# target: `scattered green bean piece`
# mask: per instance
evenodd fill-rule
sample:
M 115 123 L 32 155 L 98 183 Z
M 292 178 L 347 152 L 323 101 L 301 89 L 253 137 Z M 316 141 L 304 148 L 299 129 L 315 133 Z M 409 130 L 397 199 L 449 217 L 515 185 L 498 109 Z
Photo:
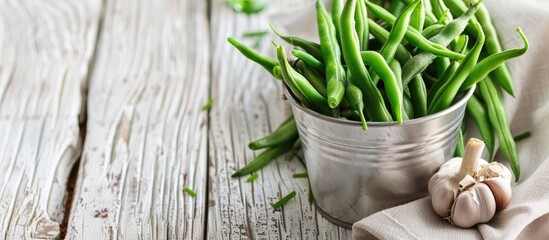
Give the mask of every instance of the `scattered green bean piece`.
M 281 124 L 277 129 L 270 134 L 260 139 L 253 141 L 248 145 L 250 149 L 255 150 L 274 146 L 287 143 L 287 142 L 292 141 L 298 136 L 297 128 L 293 114 L 289 118 Z
M 188 187 L 184 187 L 184 191 L 191 197 L 193 198 L 197 196 L 196 192 L 195 192 L 191 189 Z
M 275 211 L 277 210 L 281 207 L 287 203 L 296 196 L 296 193 L 297 192 L 293 191 L 287 195 L 272 205 L 272 206 Z
M 246 57 L 254 62 L 258 63 L 260 65 L 264 68 L 276 78 L 279 79 L 274 72 L 274 67 L 278 66 L 278 62 L 275 60 L 261 55 L 251 48 L 246 46 L 238 41 L 231 37 L 227 39 L 229 43 L 230 43 Z
M 479 57 L 483 46 L 485 38 L 481 27 L 478 22 L 474 22 L 474 24 L 477 29 L 478 33 L 477 40 L 475 44 L 469 53 L 467 53 L 466 57 L 463 61 L 458 68 L 456 72 L 449 81 L 442 86 L 435 94 L 432 102 L 429 108 L 429 113 L 435 113 L 440 111 L 449 107 L 454 99 L 458 92 L 460 87 L 477 63 Z
M 523 133 L 522 133 L 514 137 L 513 137 L 515 142 L 518 142 L 526 139 L 531 137 L 532 133 L 528 131 Z
M 456 146 L 454 154 L 454 157 L 463 157 L 464 155 L 464 149 L 463 136 L 463 132 L 461 128 L 458 130 L 458 134 L 456 142 Z
M 398 123 L 403 123 L 402 108 L 402 96 L 403 92 L 399 86 L 400 84 L 388 64 L 384 59 L 382 55 L 374 51 L 363 51 L 361 53 L 362 61 L 366 64 L 370 65 L 374 72 L 383 80 L 386 92 L 395 118 Z
M 214 99 L 210 98 L 204 106 L 203 104 L 202 110 L 209 110 L 214 103 Z
M 296 36 L 290 36 L 282 35 L 272 24 L 268 24 L 273 32 L 279 37 L 288 43 L 294 46 L 300 47 L 317 59 L 321 61 L 323 60 L 321 50 L 321 48 L 319 44 Z
M 507 114 L 505 108 L 501 102 L 499 90 L 490 78 L 488 76 L 484 81 L 480 81 L 478 85 L 483 98 L 486 104 L 490 121 L 496 131 L 500 145 L 500 151 L 508 161 L 515 176 L 515 180 L 518 181 L 520 177 L 520 166 L 516 144 L 510 132 Z
M 497 53 L 489 56 L 480 61 L 474 68 L 469 75 L 463 84 L 460 88 L 460 91 L 465 91 L 473 85 L 484 79 L 489 73 L 496 69 L 503 64 L 507 60 L 521 56 L 527 52 L 529 48 L 529 43 L 526 37 L 520 28 L 515 29 L 519 34 L 524 44 L 523 48 L 512 49 Z
M 324 63 L 315 58 L 311 55 L 305 51 L 298 49 L 292 49 L 291 51 L 292 55 L 293 55 L 302 61 L 307 65 L 320 73 L 325 74 L 325 69 L 326 67 Z
M 334 27 L 329 15 L 321 1 L 317 1 L 316 5 L 318 32 L 320 38 L 321 50 L 326 65 L 327 97 L 329 108 L 336 108 L 342 101 L 345 91 L 344 80 L 345 82 L 345 71 L 341 63 L 341 52 L 337 40 Z
M 380 93 L 376 86 L 372 82 L 360 54 L 360 50 L 354 26 L 354 17 L 356 2 L 356 0 L 347 0 L 341 15 L 340 24 L 340 30 L 341 38 L 345 41 L 341 41 L 343 56 L 352 75 L 357 80 L 353 83 L 362 90 L 367 111 L 374 121 L 378 121 L 387 122 L 392 121 L 392 117 L 387 110 Z
M 277 56 L 279 61 L 279 65 L 283 76 L 283 80 L 290 89 L 295 96 L 300 100 L 303 105 L 311 109 L 316 110 L 323 114 L 330 116 L 331 115 L 331 111 L 327 104 L 326 99 L 319 93 L 315 89 L 309 82 L 305 77 L 293 69 L 288 62 L 286 54 L 282 45 L 277 45 Z
M 268 34 L 268 30 L 258 30 L 254 31 L 248 31 L 243 33 L 242 36 L 245 37 L 262 37 Z
M 440 33 L 430 39 L 433 42 L 446 46 L 462 33 L 469 21 L 469 20 L 474 14 L 478 8 L 479 4 L 473 4 L 464 14 L 448 23 L 441 31 Z M 403 74 L 402 79 L 405 86 L 418 74 L 423 71 L 429 66 L 436 56 L 430 52 L 422 51 L 409 60 L 404 64 L 402 68 Z
M 252 161 L 242 168 L 237 171 L 230 176 L 232 177 L 240 177 L 254 172 L 260 169 L 265 166 L 269 163 L 274 159 L 283 154 L 291 150 L 293 146 L 293 142 L 289 144 L 283 144 L 269 148 L 260 154 Z
M 473 119 L 478 127 L 481 136 L 489 152 L 489 156 L 488 161 L 491 162 L 493 158 L 494 154 L 495 141 L 494 130 L 489 118 L 487 112 L 485 108 L 478 98 L 474 95 L 473 94 L 467 103 L 466 109 L 469 114 Z
M 450 51 L 440 44 L 431 41 L 426 39 L 420 32 L 412 27 L 408 27 L 405 33 L 405 39 L 413 45 L 423 50 L 431 52 L 438 56 L 444 57 L 448 57 L 452 59 L 463 59 L 464 55 Z M 392 25 L 396 22 L 396 17 L 391 14 L 381 7 L 372 3 L 367 0 L 364 0 L 367 6 L 373 14 Z
M 292 177 L 295 178 L 308 178 L 308 173 L 304 172 L 306 173 L 294 173 Z
M 266 0 L 225 0 L 226 5 L 232 9 L 234 11 L 238 13 L 254 14 L 262 11 L 266 8 L 268 1 Z
M 247 183 L 251 183 L 259 177 L 259 175 L 258 174 L 254 172 L 254 173 L 251 174 L 250 177 L 249 176 L 246 180 Z

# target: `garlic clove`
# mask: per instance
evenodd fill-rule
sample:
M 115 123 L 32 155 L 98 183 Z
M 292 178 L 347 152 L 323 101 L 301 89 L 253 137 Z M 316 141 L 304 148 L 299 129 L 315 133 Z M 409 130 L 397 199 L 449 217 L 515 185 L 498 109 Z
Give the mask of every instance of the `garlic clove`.
M 512 194 L 512 190 L 510 184 L 507 179 L 505 179 L 503 177 L 499 177 L 495 178 L 485 179 L 483 183 L 487 185 L 490 189 L 495 199 L 496 207 L 496 211 L 499 211 L 507 207 L 507 206 L 510 202 Z
M 493 163 L 485 164 L 481 165 L 480 169 L 478 171 L 478 175 L 485 178 L 490 178 L 501 177 L 507 180 L 509 185 L 511 183 L 512 179 L 512 175 L 510 170 L 502 164 L 497 162 L 491 162 Z
M 445 218 L 450 216 L 451 208 L 454 201 L 458 193 L 458 189 L 453 182 L 448 180 L 444 178 L 431 178 L 429 185 L 429 191 L 432 199 L 431 200 L 432 206 L 435 212 L 441 217 Z
M 489 187 L 481 182 L 460 193 L 456 198 L 452 208 L 450 219 L 454 225 L 463 228 L 468 228 L 480 223 L 488 222 L 494 215 L 496 211 L 496 206 L 495 199 Z

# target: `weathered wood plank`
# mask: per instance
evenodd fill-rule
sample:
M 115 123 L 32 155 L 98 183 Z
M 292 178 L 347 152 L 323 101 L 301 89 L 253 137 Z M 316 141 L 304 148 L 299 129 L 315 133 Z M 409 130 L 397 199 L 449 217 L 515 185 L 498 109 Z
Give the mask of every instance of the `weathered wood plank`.
M 281 99 L 281 83 L 275 80 L 259 66 L 247 60 L 226 41 L 227 36 L 232 36 L 254 46 L 255 39 L 243 39 L 242 33 L 249 30 L 266 29 L 268 25 L 264 14 L 252 15 L 236 14 L 225 7 L 222 1 L 212 1 L 211 27 L 212 37 L 212 96 L 219 104 L 212 109 L 210 121 L 209 140 L 209 178 L 208 239 L 351 239 L 350 231 L 336 226 L 320 216 L 308 201 L 308 185 L 306 179 L 292 179 L 292 174 L 306 171 L 297 160 L 289 162 L 281 158 L 276 160 L 258 172 L 260 177 L 252 183 L 246 183 L 246 177 L 236 179 L 229 177 L 232 173 L 252 160 L 260 151 L 255 152 L 248 149 L 247 144 L 252 140 L 263 136 L 275 129 L 292 111 Z M 295 189 L 297 197 L 285 206 L 282 211 L 273 212 L 271 204 Z M 274 49 L 270 42 L 273 37 L 269 36 L 262 40 L 260 52 L 274 56 Z M 297 1 L 271 1 L 270 11 L 274 11 L 279 7 L 290 2 L 295 6 Z
M 60 224 L 62 220 L 67 196 L 65 189 L 69 173 L 81 152 L 81 145 L 79 129 L 79 116 L 82 112 L 83 90 L 88 74 L 88 66 L 93 57 L 97 29 L 99 24 L 101 1 L 94 0 L 86 1 L 46 1 L 15 0 L 0 2 L 0 239 L 55 239 L 60 233 Z
M 209 39 L 206 1 L 172 0 L 153 1 L 145 0 L 108 0 L 104 9 L 105 14 L 100 35 L 96 60 L 89 88 L 87 133 L 67 235 L 68 239 L 199 239 L 204 236 L 206 189 L 207 112 L 200 109 L 207 100 L 209 73 Z M 197 192 L 196 198 L 191 197 L 182 190 L 186 185 Z

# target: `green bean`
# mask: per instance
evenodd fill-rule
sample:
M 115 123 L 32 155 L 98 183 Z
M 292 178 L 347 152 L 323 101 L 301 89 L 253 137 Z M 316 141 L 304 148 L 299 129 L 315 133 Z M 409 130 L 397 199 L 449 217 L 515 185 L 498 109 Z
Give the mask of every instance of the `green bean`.
M 317 59 L 321 61 L 323 60 L 321 50 L 321 48 L 319 44 L 296 36 L 288 36 L 282 35 L 272 24 L 268 24 L 273 32 L 279 37 L 288 43 L 294 46 L 299 47 L 300 47 Z
M 443 46 L 437 43 L 428 40 L 422 36 L 420 32 L 412 27 L 407 28 L 405 35 L 406 40 L 416 47 L 417 47 L 423 50 L 431 52 L 437 56 L 448 57 L 452 59 L 462 59 L 464 56 L 461 54 L 453 52 L 447 49 Z M 396 17 L 391 14 L 381 7 L 370 2 L 365 0 L 367 6 L 373 14 L 392 25 L 396 22 Z
M 360 47 L 361 50 L 364 51 L 368 50 L 369 34 L 369 30 L 367 20 L 368 18 L 367 9 L 365 5 L 363 0 L 359 0 L 361 1 L 357 1 L 357 5 L 355 11 L 355 27 L 357 34 Z
M 310 83 L 322 96 L 326 98 L 327 96 L 327 86 L 326 81 L 323 76 L 322 76 L 301 61 L 297 63 L 297 67 L 300 69 L 302 74 Z
M 294 139 L 289 143 L 279 145 L 269 148 L 256 157 L 255 159 L 231 175 L 231 177 L 240 177 L 254 172 L 260 169 L 265 166 L 269 163 L 274 159 L 283 154 L 291 150 L 293 146 L 293 142 L 298 138 Z
M 515 176 L 515 180 L 518 181 L 520 176 L 520 164 L 518 158 L 517 146 L 510 131 L 507 115 L 505 108 L 501 102 L 498 90 L 496 86 L 488 76 L 484 81 L 479 82 L 480 91 L 487 107 L 489 119 L 497 133 L 501 152 L 508 161 Z
M 316 6 L 318 30 L 321 46 L 321 50 L 326 66 L 327 94 L 329 108 L 336 108 L 342 101 L 345 91 L 344 80 L 345 82 L 345 71 L 341 63 L 341 54 L 335 33 L 335 29 L 325 8 L 321 1 L 317 1 Z
M 474 24 L 477 29 L 478 33 L 477 40 L 475 44 L 469 53 L 467 53 L 466 57 L 462 62 L 451 79 L 440 88 L 435 94 L 432 102 L 429 108 L 429 113 L 435 113 L 440 111 L 450 106 L 458 92 L 460 87 L 463 83 L 476 64 L 480 55 L 484 42 L 485 38 L 481 27 L 479 23 L 475 22 Z
M 393 59 L 396 51 L 405 34 L 407 29 L 411 22 L 411 18 L 414 11 L 418 6 L 421 2 L 421 0 L 416 0 L 411 4 L 403 10 L 402 14 L 397 18 L 385 43 L 381 49 L 380 52 L 386 62 L 391 62 Z
M 422 31 L 422 35 L 426 38 L 430 38 L 438 34 L 443 29 L 445 25 L 437 23 L 434 24 L 426 28 Z
M 332 21 L 335 28 L 337 40 L 340 45 L 341 45 L 340 31 L 339 29 L 340 25 L 340 21 L 341 13 L 343 9 L 343 4 L 344 6 L 343 0 L 332 0 L 331 11 Z
M 485 48 L 489 54 L 495 54 L 501 52 L 502 48 L 500 43 L 496 29 L 493 25 L 490 17 L 489 12 L 483 4 L 480 4 L 479 9 L 475 14 L 475 20 L 480 22 L 485 33 L 486 37 L 486 44 Z M 503 88 L 507 92 L 514 97 L 514 90 L 511 76 L 507 67 L 504 63 L 503 65 L 498 68 L 494 70 L 493 74 L 495 78 Z M 474 1 L 470 0 L 445 0 L 446 5 L 449 7 L 453 14 L 459 14 L 465 11 L 466 7 L 466 4 L 470 4 Z M 467 31 L 471 34 L 475 34 L 474 29 L 468 26 Z
M 363 111 L 364 111 L 364 107 L 362 91 L 357 87 L 349 81 L 348 80 L 348 85 L 346 91 L 347 98 L 352 108 L 353 109 L 357 112 L 358 112 L 360 120 L 361 120 L 363 130 L 367 130 L 367 125 L 365 117 Z
M 410 83 L 409 87 L 411 100 L 413 105 L 414 112 L 414 116 L 417 118 L 422 117 L 427 115 L 427 92 L 426 88 L 425 83 L 421 75 L 416 75 L 416 76 Z
M 440 88 L 450 80 L 458 68 L 459 66 L 459 62 L 457 61 L 452 61 L 446 70 L 441 78 L 432 86 L 431 87 L 428 92 L 428 96 L 427 100 L 429 105 L 433 102 L 433 98 Z
M 425 25 L 428 26 L 429 26 L 437 22 L 437 18 L 433 15 L 432 10 L 432 6 L 430 6 L 426 0 L 422 0 L 425 2 L 423 2 L 425 9 Z M 406 4 L 410 4 L 415 0 L 399 0 Z
M 441 31 L 440 33 L 430 39 L 433 42 L 446 46 L 462 33 L 468 23 L 470 18 L 473 16 L 479 5 L 474 3 L 464 14 L 448 23 Z M 403 66 L 403 74 L 402 78 L 403 80 L 404 86 L 407 86 L 408 82 L 412 79 L 418 74 L 426 69 L 436 57 L 435 55 L 429 52 L 422 51 L 406 62 Z
M 430 2 L 433 8 L 433 13 L 436 18 L 440 20 L 446 18 L 448 22 L 449 21 L 453 20 L 452 14 L 449 13 L 449 10 L 444 3 L 443 0 L 430 0 Z
M 387 10 L 393 15 L 399 15 L 402 11 L 404 9 L 405 5 L 402 1 L 398 0 L 394 0 L 396 1 L 392 1 Z
M 402 75 L 400 63 L 398 61 L 394 60 L 389 63 L 389 66 L 393 72 L 396 78 L 398 85 L 399 88 L 402 92 L 403 88 L 401 80 L 401 75 Z M 409 120 L 410 118 L 410 116 L 406 110 L 407 110 L 404 102 L 405 102 L 406 97 L 403 92 L 403 103 L 401 106 L 401 110 L 403 118 L 403 120 Z
M 402 114 L 402 91 L 398 84 L 400 84 L 388 64 L 384 59 L 382 55 L 374 51 L 363 51 L 361 53 L 362 61 L 366 64 L 370 65 L 374 72 L 379 76 L 380 76 L 384 83 L 385 89 L 387 93 L 394 116 L 398 123 L 402 123 L 403 119 Z
M 315 89 L 308 81 L 308 80 L 292 68 L 287 61 L 287 57 L 285 52 L 283 46 L 279 45 L 275 48 L 277 48 L 277 55 L 283 78 L 284 82 L 290 89 L 295 96 L 300 100 L 303 105 L 326 115 L 332 115 L 330 109 L 327 104 L 326 99 L 319 93 Z
M 489 156 L 488 161 L 491 162 L 493 158 L 494 152 L 495 141 L 494 130 L 484 106 L 476 96 L 472 95 L 470 99 L 468 100 L 466 108 L 467 111 L 472 117 L 478 127 L 481 136 L 489 152 Z
M 410 25 L 411 26 L 420 32 L 422 31 L 425 23 L 425 11 L 423 3 L 426 2 L 420 0 L 420 4 L 416 7 L 415 8 L 412 14 Z
M 275 73 L 273 72 L 275 67 L 278 66 L 278 62 L 275 60 L 261 55 L 251 48 L 246 46 L 238 41 L 231 37 L 227 39 L 229 43 L 230 43 L 246 57 L 254 62 L 258 63 L 260 65 L 264 68 L 276 78 L 281 79 L 282 78 L 277 77 Z
M 404 109 L 403 116 L 405 112 L 405 115 L 410 119 L 411 119 L 415 118 L 414 113 L 413 105 L 409 96 L 404 95 L 403 100 L 403 107 Z
M 302 61 L 307 65 L 317 71 L 324 74 L 325 72 L 325 64 L 311 55 L 305 51 L 298 49 L 292 49 L 291 51 L 292 55 L 293 55 Z
M 374 37 L 384 43 L 388 41 L 390 33 L 372 20 L 373 19 L 368 19 L 368 21 L 370 32 Z M 394 58 L 400 62 L 404 62 L 411 58 L 412 56 L 405 47 L 401 44 L 399 43 L 395 52 L 394 57 Z
M 456 143 L 456 147 L 454 153 L 454 157 L 463 157 L 464 155 L 465 147 L 464 149 L 463 136 L 463 132 L 461 128 L 458 130 L 458 134 Z
M 485 78 L 489 73 L 496 69 L 503 64 L 507 60 L 521 56 L 527 52 L 529 48 L 529 43 L 526 37 L 520 28 L 515 29 L 519 34 L 523 42 L 524 46 L 523 48 L 519 48 L 508 50 L 494 54 L 485 58 L 478 63 L 471 72 L 463 84 L 460 88 L 460 91 L 464 91 Z
M 271 147 L 285 143 L 297 137 L 298 136 L 297 127 L 293 116 L 290 116 L 287 120 L 280 125 L 277 129 L 270 134 L 260 139 L 253 141 L 248 145 L 250 149 L 255 150 L 264 148 Z
M 343 55 L 348 68 L 356 80 L 354 84 L 362 90 L 366 108 L 369 114 L 374 121 L 382 121 L 387 122 L 392 121 L 392 117 L 387 110 L 380 93 L 376 86 L 372 82 L 360 54 L 360 50 L 354 26 L 354 15 L 356 3 L 356 0 L 347 0 L 341 15 L 340 24 L 341 43 Z

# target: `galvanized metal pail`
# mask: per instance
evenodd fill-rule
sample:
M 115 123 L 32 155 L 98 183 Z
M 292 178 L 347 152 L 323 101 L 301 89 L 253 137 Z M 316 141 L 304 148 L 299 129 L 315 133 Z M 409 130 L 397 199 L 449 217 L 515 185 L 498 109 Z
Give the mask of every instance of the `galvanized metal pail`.
M 474 92 L 474 87 L 450 107 L 438 113 L 423 117 L 406 121 L 400 125 L 395 122 L 370 122 L 366 131 L 362 130 L 360 122 L 329 117 L 315 112 L 302 106 L 289 92 L 287 87 L 283 87 L 285 95 L 291 104 L 299 132 L 308 173 L 317 208 L 329 221 L 348 228 L 355 222 L 377 211 L 412 201 L 427 195 L 427 184 L 430 178 L 442 164 L 453 156 L 457 136 L 464 114 L 467 101 Z

